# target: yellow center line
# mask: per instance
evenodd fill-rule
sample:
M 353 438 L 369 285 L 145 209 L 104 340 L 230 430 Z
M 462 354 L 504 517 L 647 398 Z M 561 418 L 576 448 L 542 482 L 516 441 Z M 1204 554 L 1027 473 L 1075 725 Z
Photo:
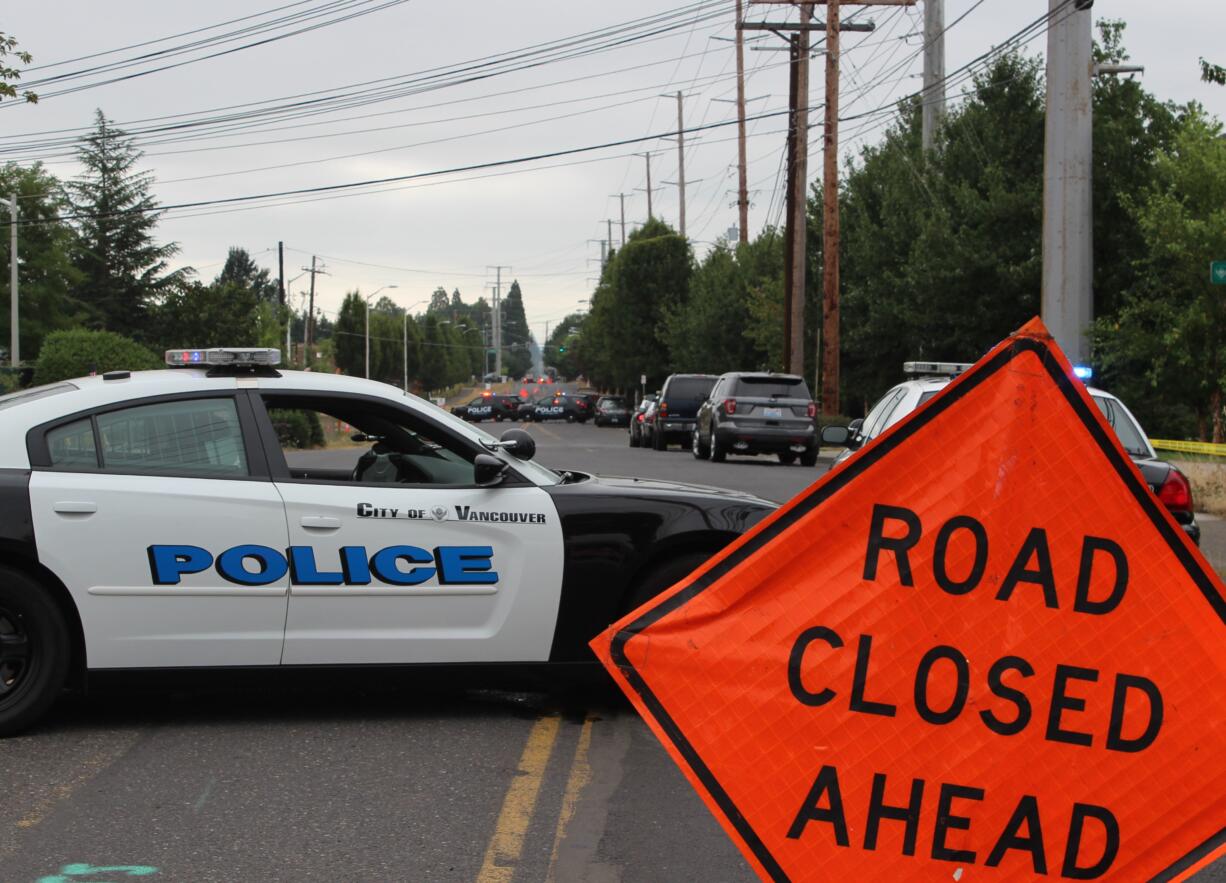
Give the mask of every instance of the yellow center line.
M 561 441 L 562 439 L 560 435 L 543 425 L 535 427 L 541 432 L 554 440 Z
M 580 794 L 591 778 L 591 772 L 588 756 L 591 738 L 592 717 L 588 716 L 585 720 L 581 731 L 564 793 L 552 850 L 549 869 L 546 879 L 547 883 L 553 883 L 560 846 L 566 834 L 566 830 L 575 812 Z
M 561 720 L 556 714 L 539 719 L 534 725 L 520 759 L 517 771 L 507 791 L 477 879 L 477 883 L 506 883 L 511 880 L 523 849 L 525 837 L 537 799 L 546 768 L 558 735 Z

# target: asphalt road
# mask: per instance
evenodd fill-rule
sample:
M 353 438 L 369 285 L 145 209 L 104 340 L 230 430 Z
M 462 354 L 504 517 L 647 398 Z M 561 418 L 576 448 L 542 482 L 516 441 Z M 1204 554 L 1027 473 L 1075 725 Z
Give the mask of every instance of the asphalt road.
M 250 881 L 512 881 L 749 881 L 754 876 L 645 726 L 610 689 L 594 686 L 525 693 L 441 684 L 428 675 L 407 683 L 373 682 L 359 674 L 346 678 L 169 689 L 125 684 L 61 702 L 47 721 L 30 734 L 0 742 L 0 882 L 151 879 L 190 883 Z M 748 458 L 719 465 L 695 461 L 688 453 L 629 449 L 622 430 L 549 423 L 530 426 L 545 465 L 737 487 L 776 500 L 786 500 L 825 471 Z M 1206 548 L 1220 570 L 1226 557 L 1226 530 L 1220 520 L 1205 523 Z M 1196 879 L 1226 881 L 1222 863 Z

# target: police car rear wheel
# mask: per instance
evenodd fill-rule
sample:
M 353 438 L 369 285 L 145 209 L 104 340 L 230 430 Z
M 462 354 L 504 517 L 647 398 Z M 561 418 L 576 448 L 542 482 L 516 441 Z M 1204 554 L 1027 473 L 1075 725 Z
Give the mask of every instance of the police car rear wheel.
M 66 623 L 59 609 L 38 584 L 21 573 L 0 567 L 0 736 L 7 736 L 26 728 L 45 712 L 59 694 L 66 680 L 70 650 Z

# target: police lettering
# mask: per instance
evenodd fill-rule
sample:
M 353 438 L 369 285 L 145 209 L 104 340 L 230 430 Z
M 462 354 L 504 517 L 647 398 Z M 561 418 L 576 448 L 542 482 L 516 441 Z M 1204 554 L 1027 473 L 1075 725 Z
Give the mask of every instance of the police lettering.
M 337 550 L 339 569 L 322 568 L 317 564 L 315 549 L 309 546 L 291 546 L 283 552 L 266 546 L 242 545 L 225 550 L 215 557 L 206 549 L 189 545 L 152 545 L 147 550 L 152 580 L 155 585 L 179 585 L 183 576 L 205 572 L 211 567 L 224 579 L 238 585 L 261 586 L 279 582 L 288 574 L 293 585 L 367 585 L 375 580 L 393 586 L 416 586 L 435 580 L 439 586 L 466 585 L 497 585 L 499 577 L 493 566 L 493 549 L 489 546 L 438 546 L 431 551 L 410 545 L 391 546 L 368 554 L 366 547 L 350 546 Z

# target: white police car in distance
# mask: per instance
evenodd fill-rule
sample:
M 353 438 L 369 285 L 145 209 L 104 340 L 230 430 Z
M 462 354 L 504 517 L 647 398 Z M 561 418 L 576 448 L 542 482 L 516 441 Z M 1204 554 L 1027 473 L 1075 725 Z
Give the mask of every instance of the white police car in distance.
M 748 495 L 669 483 L 556 472 L 530 460 L 536 446 L 527 432 L 512 428 L 499 440 L 434 405 L 385 384 L 337 375 L 277 371 L 277 350 L 221 349 L 168 351 L 171 370 L 109 373 L 0 396 L 0 734 L 15 732 L 35 720 L 66 686 L 83 686 L 87 672 L 131 669 L 495 663 L 590 662 L 587 641 L 613 620 L 681 577 L 774 509 L 775 505 Z

